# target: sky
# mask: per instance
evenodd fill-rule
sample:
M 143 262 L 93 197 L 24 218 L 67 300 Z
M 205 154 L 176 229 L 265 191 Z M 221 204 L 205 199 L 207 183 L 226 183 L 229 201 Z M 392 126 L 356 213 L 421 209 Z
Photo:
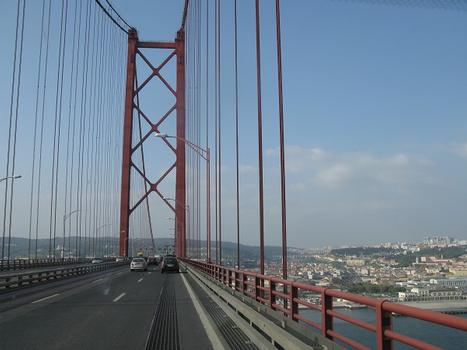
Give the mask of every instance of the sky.
M 369 244 L 391 241 L 417 241 L 431 235 L 448 235 L 467 240 L 467 117 L 467 44 L 464 39 L 467 28 L 467 11 L 450 9 L 388 5 L 386 1 L 282 1 L 282 43 L 283 57 L 288 241 L 291 246 L 312 247 Z M 242 244 L 258 244 L 258 172 L 254 21 L 254 1 L 238 1 L 240 153 L 240 227 Z M 279 147 L 274 2 L 263 0 L 261 4 L 262 81 L 263 93 L 266 244 L 280 244 Z M 235 190 L 233 30 L 233 1 L 222 1 L 221 63 L 223 212 L 223 239 L 235 241 Z M 138 29 L 140 40 L 173 40 L 181 20 L 183 1 L 113 0 L 113 4 L 127 21 Z M 0 4 L 2 23 L 1 45 L 6 48 L 2 57 L 11 51 L 11 4 L 15 3 L 9 0 Z M 152 139 L 149 167 L 154 174 L 161 174 L 173 159 Z M 151 201 L 157 235 L 166 236 L 171 223 L 165 218 L 171 214 L 153 197 Z M 6 120 L 6 99 L 12 68 L 2 63 L 0 93 L 2 126 Z M 171 97 L 163 93 L 155 97 L 148 92 L 141 99 L 156 115 L 169 105 Z M 213 115 L 213 32 L 210 31 L 209 108 L 202 104 L 202 118 Z M 169 178 L 163 189 L 169 195 L 173 195 L 173 176 Z M 18 192 L 18 213 L 26 196 L 28 189 Z M 14 221 L 17 233 L 24 232 L 19 213 Z M 169 81 L 174 81 L 173 66 L 168 65 L 165 73 Z M 194 88 L 205 89 L 206 79 L 202 78 Z M 171 133 L 175 126 L 169 120 L 164 131 Z M 6 147 L 3 130 L 0 155 Z M 210 2 L 211 18 L 215 2 Z M 34 62 L 34 48 L 29 60 Z M 207 49 L 203 41 L 202 53 Z M 4 172 L 4 158 L 0 170 Z

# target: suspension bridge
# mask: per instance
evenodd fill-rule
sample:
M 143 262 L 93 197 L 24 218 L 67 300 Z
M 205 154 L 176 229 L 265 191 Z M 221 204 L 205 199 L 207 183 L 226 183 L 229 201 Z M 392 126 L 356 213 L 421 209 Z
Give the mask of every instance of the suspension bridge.
M 2 76 L 1 104 L 2 220 L 0 275 L 0 348 L 5 349 L 324 349 L 394 349 L 402 345 L 422 349 L 439 349 L 445 346 L 414 337 L 397 325 L 399 317 L 420 320 L 428 327 L 448 327 L 467 347 L 467 319 L 411 307 L 380 299 L 299 282 L 289 278 L 286 184 L 286 164 L 282 54 L 281 1 L 184 1 L 180 9 L 180 21 L 171 41 L 147 40 L 108 0 L 82 1 L 6 1 L 0 7 L 6 16 L 2 30 L 2 65 L 9 75 Z M 278 271 L 268 271 L 264 249 L 268 238 L 265 191 L 265 141 L 276 144 L 277 220 L 281 251 Z M 250 199 L 257 207 L 257 232 L 247 232 L 258 237 L 258 258 L 253 268 L 247 267 L 241 253 L 242 233 L 243 204 Z M 257 197 L 243 195 L 241 179 L 241 116 L 248 106 L 248 153 L 258 161 L 253 175 Z M 130 273 L 127 259 L 140 255 L 151 257 L 173 253 L 179 260 L 181 274 L 160 274 L 158 265 L 150 265 L 147 274 Z M 462 1 L 408 1 L 406 5 L 395 1 L 373 0 L 372 4 L 466 11 Z M 372 311 L 372 321 L 361 320 L 337 309 L 337 298 L 366 306 Z M 344 323 L 369 334 L 366 342 L 344 332 L 336 325 Z M 239 49 L 244 38 L 239 17 L 248 14 L 250 47 Z M 236 237 L 234 253 L 226 253 L 225 229 L 231 225 L 228 231 Z M 265 113 L 276 115 L 274 130 L 265 127 Z M 173 236 L 161 242 L 160 227 L 173 230 Z M 224 167 L 226 153 L 234 155 L 229 175 Z M 233 220 L 226 220 L 226 209 L 233 212 Z M 266 43 L 261 41 L 266 30 L 271 32 Z M 225 63 L 226 46 L 232 59 Z M 249 101 L 242 105 L 246 93 Z

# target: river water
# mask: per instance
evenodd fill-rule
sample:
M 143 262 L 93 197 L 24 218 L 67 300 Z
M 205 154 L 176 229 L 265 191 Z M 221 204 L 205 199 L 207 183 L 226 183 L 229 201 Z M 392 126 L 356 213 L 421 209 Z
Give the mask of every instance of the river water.
M 444 349 L 453 350 L 467 350 L 467 332 L 453 329 L 406 317 L 399 316 L 393 318 L 393 329 L 398 332 L 440 347 Z M 374 333 L 370 332 L 341 320 L 334 318 L 334 330 L 373 349 L 375 348 L 376 341 Z M 336 311 L 373 324 L 375 323 L 375 312 L 371 309 L 360 309 L 356 310 L 338 309 Z M 298 312 L 313 321 L 320 323 L 320 313 L 302 309 Z M 414 348 L 395 342 L 394 349 L 401 350 L 412 349 Z M 466 314 L 456 316 L 467 318 Z

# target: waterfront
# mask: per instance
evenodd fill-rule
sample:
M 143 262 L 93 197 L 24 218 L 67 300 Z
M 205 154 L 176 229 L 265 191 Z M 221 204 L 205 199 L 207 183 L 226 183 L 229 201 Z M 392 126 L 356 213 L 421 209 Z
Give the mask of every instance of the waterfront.
M 467 349 L 467 333 L 462 331 L 436 325 L 411 318 L 399 316 L 393 318 L 393 326 L 394 330 L 403 334 L 419 339 L 448 350 L 454 350 Z M 338 319 L 334 318 L 334 329 L 340 333 L 365 345 L 371 348 L 375 348 L 375 335 L 371 332 L 365 330 Z M 376 323 L 373 309 L 361 309 L 355 310 L 339 309 L 339 312 L 370 323 Z M 320 322 L 320 313 L 308 310 L 299 310 L 301 314 L 316 322 Z M 414 349 L 399 343 L 395 342 L 394 350 L 399 350 Z M 467 318 L 467 315 L 459 315 L 458 317 Z

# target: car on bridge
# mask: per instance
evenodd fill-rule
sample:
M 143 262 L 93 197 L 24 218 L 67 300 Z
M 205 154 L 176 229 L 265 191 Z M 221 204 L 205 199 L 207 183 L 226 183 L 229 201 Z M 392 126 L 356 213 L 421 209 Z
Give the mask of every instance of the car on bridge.
M 166 255 L 168 256 L 164 256 L 162 261 L 161 263 L 161 267 L 160 269 L 161 273 L 172 271 L 178 272 L 179 270 L 179 264 L 177 258 L 173 255 Z
M 147 271 L 148 269 L 148 265 L 145 259 L 141 257 L 135 257 L 137 258 L 133 258 L 130 264 L 130 271 L 140 270 L 141 271 Z
M 94 258 L 93 260 L 92 258 L 91 264 L 99 264 L 104 262 L 102 258 Z

